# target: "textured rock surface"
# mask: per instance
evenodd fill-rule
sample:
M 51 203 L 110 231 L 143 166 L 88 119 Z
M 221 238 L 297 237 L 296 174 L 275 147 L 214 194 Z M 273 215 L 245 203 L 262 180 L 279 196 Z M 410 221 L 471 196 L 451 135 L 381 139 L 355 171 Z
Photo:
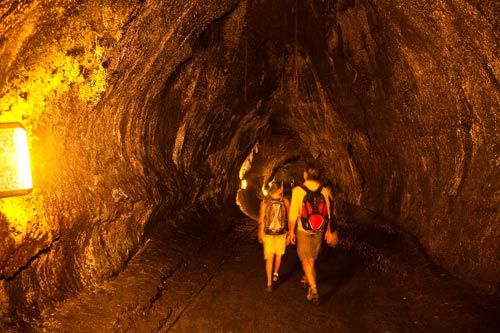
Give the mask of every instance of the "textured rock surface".
M 81 287 L 93 285 L 119 272 L 140 244 L 144 229 L 153 211 L 167 206 L 179 215 L 181 210 L 172 208 L 190 196 L 190 184 L 166 157 L 174 142 L 151 142 L 163 138 L 156 133 L 159 128 L 163 136 L 174 135 L 179 125 L 168 118 L 160 125 L 157 120 L 163 113 L 178 114 L 177 110 L 164 111 L 159 102 L 161 92 L 176 67 L 190 56 L 191 45 L 210 22 L 231 9 L 234 4 L 228 0 L 211 4 L 128 1 L 114 3 L 87 1 L 83 3 L 56 1 L 47 6 L 39 2 L 25 3 L 13 2 L 5 5 L 2 28 L 6 61 L 2 63 L 6 73 L 3 119 L 18 119 L 26 123 L 37 140 L 32 143 L 34 176 L 36 187 L 41 190 L 30 197 L 1 200 L 6 237 L 13 244 L 12 230 L 7 228 L 15 220 L 27 230 L 20 241 L 6 249 L 2 273 L 9 282 L 4 284 L 8 294 L 6 302 L 19 305 L 14 310 L 27 319 L 52 302 L 63 299 Z M 97 69 L 105 68 L 105 89 L 97 92 L 89 102 L 82 96 L 83 87 L 92 83 L 94 72 L 86 70 L 87 57 L 98 59 Z M 31 20 L 36 20 L 16 54 L 12 45 L 21 40 L 18 36 L 24 28 L 15 26 Z M 14 94 L 29 102 L 32 95 L 40 104 L 27 109 L 17 96 L 11 103 L 8 93 L 15 89 Z M 39 87 L 54 82 L 55 87 L 38 97 Z M 36 225 L 39 234 L 32 237 L 28 230 Z M 30 212 L 33 206 L 36 211 L 30 216 L 20 212 Z M 31 89 L 31 80 L 38 84 Z M 57 76 L 58 70 L 67 73 Z M 33 18 L 31 10 L 39 15 Z
M 293 147 L 319 157 L 330 179 L 339 185 L 344 199 L 383 215 L 416 236 L 433 259 L 463 279 L 492 293 L 499 289 L 500 264 L 498 120 L 499 99 L 498 5 L 496 1 L 356 1 L 352 0 L 242 1 L 112 1 L 5 1 L 0 4 L 0 121 L 22 121 L 30 132 L 35 191 L 31 196 L 0 200 L 0 315 L 7 317 L 9 313 L 27 319 L 79 289 L 93 286 L 119 273 L 141 245 L 149 222 L 161 213 L 175 220 L 189 209 L 217 210 L 238 189 L 238 169 L 255 142 L 273 133 L 292 133 L 303 146 Z M 288 151 L 277 152 L 266 170 L 271 170 L 293 155 Z
M 463 1 L 406 4 L 403 0 L 380 3 L 368 1 L 312 2 L 298 1 L 299 15 L 295 18 L 292 7 L 288 9 L 288 29 L 296 32 L 287 40 L 285 34 L 280 41 L 288 41 L 292 52 L 284 56 L 283 75 L 267 105 L 273 112 L 271 123 L 275 128 L 292 130 L 298 134 L 313 156 L 319 155 L 330 179 L 341 186 L 342 194 L 348 201 L 368 208 L 396 222 L 418 237 L 428 252 L 436 261 L 463 278 L 492 291 L 498 290 L 499 249 L 498 172 L 498 111 L 499 107 L 498 60 L 498 32 L 495 28 L 498 5 L 493 2 L 474 3 Z

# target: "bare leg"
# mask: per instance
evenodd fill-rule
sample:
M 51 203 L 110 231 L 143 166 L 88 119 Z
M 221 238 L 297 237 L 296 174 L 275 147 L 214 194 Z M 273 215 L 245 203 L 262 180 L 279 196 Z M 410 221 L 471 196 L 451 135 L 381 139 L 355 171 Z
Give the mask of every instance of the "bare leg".
M 310 266 L 311 264 L 311 268 L 314 284 L 311 284 L 311 286 L 312 290 L 317 292 L 317 281 L 315 267 L 315 259 L 311 259 Z
M 266 270 L 267 282 L 267 286 L 271 286 L 272 284 L 272 271 L 274 258 L 274 254 L 272 255 L 270 255 L 270 257 L 266 259 Z
M 275 259 L 274 267 L 274 271 L 275 273 L 279 273 L 279 269 L 281 264 L 281 260 L 282 256 L 276 254 Z
M 309 285 L 313 292 L 317 292 L 316 280 L 316 276 L 314 266 L 314 262 L 315 262 L 314 258 L 309 258 L 311 259 L 306 259 L 302 261 L 303 270 L 309 284 Z

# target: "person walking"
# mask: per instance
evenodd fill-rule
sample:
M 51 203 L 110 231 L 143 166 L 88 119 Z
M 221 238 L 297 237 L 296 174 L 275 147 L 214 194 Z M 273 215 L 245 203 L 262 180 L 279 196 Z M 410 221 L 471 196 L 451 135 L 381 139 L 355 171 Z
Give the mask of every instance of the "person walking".
M 289 200 L 283 197 L 283 186 L 280 186 L 278 182 L 274 181 L 270 185 L 269 193 L 265 198 L 261 200 L 260 206 L 258 235 L 259 239 L 263 245 L 266 273 L 267 280 L 266 291 L 272 292 L 272 283 L 279 281 L 279 270 L 281 263 L 281 259 L 285 252 L 287 231 L 287 220 L 290 204 Z
M 328 227 L 330 219 L 330 189 L 322 185 L 319 180 L 320 176 L 319 167 L 312 163 L 307 165 L 303 173 L 304 181 L 301 185 L 297 186 L 292 190 L 292 194 L 289 217 L 289 236 L 291 244 L 297 244 L 297 253 L 301 262 L 308 288 L 306 297 L 308 301 L 319 304 L 319 295 L 317 287 L 315 264 L 323 239 L 331 246 L 335 245 L 337 241 L 337 234 Z

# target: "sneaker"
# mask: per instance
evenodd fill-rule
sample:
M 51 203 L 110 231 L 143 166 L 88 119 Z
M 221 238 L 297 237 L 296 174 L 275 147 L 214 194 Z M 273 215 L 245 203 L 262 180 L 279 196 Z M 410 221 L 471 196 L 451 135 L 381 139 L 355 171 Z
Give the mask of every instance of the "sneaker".
M 276 283 L 277 282 L 279 281 L 279 275 L 276 271 L 275 273 L 273 273 L 272 281 Z
M 308 288 L 307 296 L 306 297 L 308 301 L 316 305 L 319 305 L 319 295 L 317 291 L 315 292 L 310 288 Z

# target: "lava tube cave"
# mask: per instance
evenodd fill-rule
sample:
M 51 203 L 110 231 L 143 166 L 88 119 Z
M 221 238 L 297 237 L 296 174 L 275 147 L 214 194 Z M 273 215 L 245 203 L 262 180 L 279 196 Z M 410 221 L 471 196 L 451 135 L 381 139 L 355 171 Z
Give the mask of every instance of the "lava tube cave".
M 259 0 L 81 0 L 3 0 L 0 9 L 0 332 L 19 332 L 500 332 L 500 61 L 499 2 L 491 0 Z M 262 204 L 279 183 L 283 197 L 307 205 L 294 194 L 305 179 L 314 180 L 328 190 L 331 230 L 335 229 L 337 244 L 322 243 L 316 262 L 318 304 L 311 304 L 309 294 L 314 287 L 297 245 L 286 245 L 278 281 L 268 293 L 258 222 L 262 220 Z M 307 292 L 300 286 L 303 266 L 310 286 Z M 310 162 L 318 166 L 318 177 L 314 179 Z

